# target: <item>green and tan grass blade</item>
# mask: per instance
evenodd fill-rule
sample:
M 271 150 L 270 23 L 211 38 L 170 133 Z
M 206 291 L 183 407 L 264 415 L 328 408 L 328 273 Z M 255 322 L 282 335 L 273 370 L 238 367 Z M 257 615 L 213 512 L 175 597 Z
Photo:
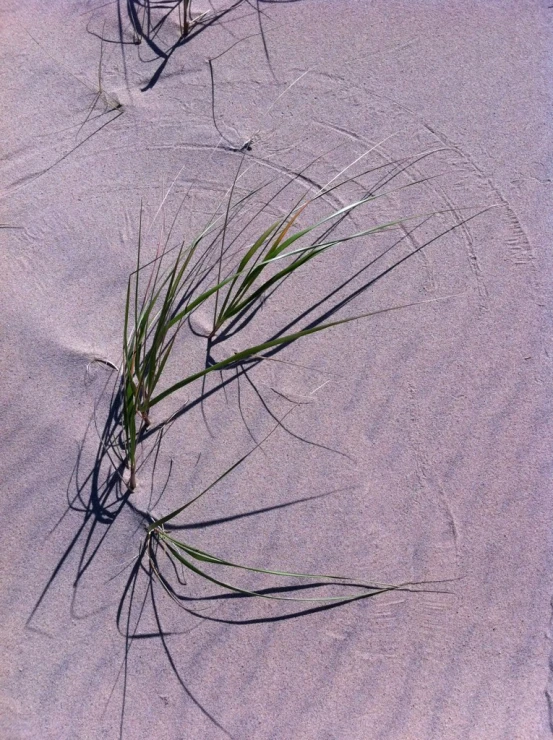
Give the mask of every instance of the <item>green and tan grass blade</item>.
M 302 598 L 270 595 L 259 591 L 253 591 L 235 586 L 212 576 L 195 565 L 182 554 L 179 549 L 166 542 L 162 546 L 173 558 L 195 574 L 216 585 L 230 591 L 244 595 L 271 600 L 307 603 L 344 603 L 365 598 L 389 591 L 405 589 L 405 586 L 384 586 L 378 587 L 366 586 L 366 591 L 358 592 L 350 596 L 337 596 Z M 198 560 L 206 560 L 206 558 L 197 557 L 197 553 L 191 556 Z M 241 567 L 225 562 L 220 564 L 228 565 L 237 568 Z M 278 573 L 277 575 L 290 575 L 296 578 L 295 574 Z M 265 571 L 256 568 L 257 572 L 271 573 L 271 571 Z M 186 553 L 190 554 L 189 550 L 183 548 Z
M 142 203 L 140 210 L 137 266 L 129 278 L 125 306 L 121 387 L 123 406 L 122 421 L 125 443 L 126 460 L 131 472 L 130 488 L 135 486 L 137 445 L 150 422 L 149 416 L 151 408 L 184 387 L 211 373 L 259 356 L 266 351 L 292 343 L 298 339 L 339 325 L 419 304 L 414 303 L 368 312 L 306 328 L 256 344 L 188 375 L 158 392 L 158 387 L 175 345 L 177 336 L 194 311 L 215 297 L 214 321 L 209 340 L 229 321 L 252 308 L 261 297 L 315 258 L 339 245 L 396 228 L 409 221 L 453 211 L 449 209 L 397 219 L 331 239 L 320 238 L 309 245 L 295 247 L 296 242 L 321 227 L 331 228 L 360 207 L 377 199 L 434 178 L 426 177 L 377 194 L 373 192 L 338 209 L 308 226 L 290 233 L 297 220 L 309 204 L 340 186 L 323 188 L 307 203 L 303 195 L 283 218 L 271 223 L 249 247 L 230 274 L 223 277 L 222 270 L 228 227 L 246 205 L 251 194 L 261 192 L 263 185 L 232 202 L 237 182 L 241 175 L 239 170 L 229 191 L 224 214 L 215 215 L 187 247 L 168 248 L 168 236 L 163 249 L 146 265 L 141 264 L 142 238 Z M 152 269 L 144 295 L 140 299 L 140 278 L 147 266 Z M 215 284 L 205 288 L 201 285 L 213 269 L 217 271 Z M 210 250 L 219 244 L 219 255 L 214 267 L 209 261 Z M 397 265 L 417 252 L 418 249 L 399 260 Z M 206 247 L 202 246 L 207 237 L 212 240 Z M 249 223 L 262 213 L 262 207 Z M 176 214 L 169 233 L 174 230 Z

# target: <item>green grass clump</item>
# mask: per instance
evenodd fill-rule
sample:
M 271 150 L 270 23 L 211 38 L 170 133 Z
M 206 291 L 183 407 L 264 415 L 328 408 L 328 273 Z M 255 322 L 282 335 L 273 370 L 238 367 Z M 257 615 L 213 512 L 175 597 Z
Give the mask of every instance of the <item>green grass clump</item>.
M 125 303 L 123 359 L 119 382 L 122 405 L 122 435 L 125 463 L 129 471 L 127 486 L 131 492 L 137 487 L 137 451 L 148 435 L 153 409 L 184 387 L 212 373 L 254 359 L 263 359 L 263 353 L 332 327 L 375 315 L 383 311 L 364 312 L 355 316 L 313 324 L 292 333 L 272 337 L 166 382 L 166 371 L 181 332 L 195 311 L 204 307 L 212 312 L 212 321 L 205 334 L 208 346 L 217 342 L 244 317 L 254 318 L 260 301 L 273 293 L 287 279 L 327 252 L 347 242 L 369 237 L 397 227 L 407 219 L 396 219 L 340 236 L 334 232 L 354 212 L 381 197 L 424 181 L 412 182 L 387 192 L 372 192 L 305 226 L 298 226 L 313 203 L 350 180 L 324 187 L 312 196 L 299 198 L 284 216 L 265 225 L 257 237 L 246 240 L 247 229 L 261 216 L 266 216 L 269 199 L 232 239 L 229 229 L 264 186 L 237 197 L 238 174 L 220 210 L 191 242 L 168 248 L 178 212 L 165 242 L 151 262 L 142 265 L 142 207 L 140 217 L 137 266 L 129 278 Z M 150 517 L 146 543 L 151 563 L 157 562 L 155 552 L 159 546 L 167 557 L 217 585 L 247 595 L 264 595 L 238 588 L 205 572 L 204 564 L 294 578 L 323 578 L 351 586 L 349 579 L 326 575 L 302 574 L 242 566 L 203 551 L 172 536 L 165 526 L 239 465 L 250 452 L 224 473 L 210 486 L 178 509 L 161 518 Z M 305 600 L 310 601 L 347 601 L 387 590 L 394 587 L 362 584 L 364 590 L 352 596 Z M 395 267 L 418 251 L 420 247 L 395 262 Z M 172 417 L 156 422 L 156 429 L 162 429 Z M 146 268 L 149 272 L 145 290 L 141 286 Z M 154 570 L 167 587 L 156 566 Z M 237 251 L 233 262 L 231 248 Z

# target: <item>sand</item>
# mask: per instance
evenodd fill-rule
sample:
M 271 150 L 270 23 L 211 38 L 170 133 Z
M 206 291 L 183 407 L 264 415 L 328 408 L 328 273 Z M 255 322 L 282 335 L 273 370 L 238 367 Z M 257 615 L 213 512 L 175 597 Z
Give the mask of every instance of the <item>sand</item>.
M 0 2 L 2 149 L 0 223 L 18 228 L 1 229 L 2 399 L 1 738 L 44 740 L 109 738 L 427 740 L 534 740 L 551 736 L 551 601 L 553 590 L 551 463 L 551 27 L 553 12 L 544 0 L 372 0 L 307 0 L 240 3 L 162 60 L 178 36 L 175 23 L 167 22 L 150 47 L 133 45 L 126 2 Z M 240 378 L 210 376 L 202 405 L 199 385 L 184 390 L 177 400 L 192 406 L 168 432 L 153 471 L 143 472 L 132 506 L 99 500 L 107 469 L 95 470 L 95 455 L 114 373 L 100 359 L 120 363 L 126 280 L 136 261 L 140 203 L 148 232 L 144 248 L 151 255 L 182 198 L 186 202 L 177 227 L 189 239 L 223 196 L 245 156 L 250 187 L 274 176 L 284 182 L 322 154 L 292 191 L 323 184 L 377 143 L 368 160 L 375 165 L 434 150 L 405 174 L 403 182 L 434 178 L 378 201 L 366 215 L 376 222 L 409 214 L 448 211 L 402 240 L 399 249 L 413 250 L 476 211 L 494 207 L 435 241 L 341 309 L 340 317 L 406 303 L 424 303 L 305 338 L 274 357 L 292 364 L 265 361 Z M 198 547 L 249 565 L 354 575 L 368 583 L 430 582 L 417 593 L 399 591 L 302 615 L 290 604 L 229 596 L 188 574 L 180 607 L 143 571 L 130 581 L 145 527 L 137 508 L 163 514 L 188 500 L 254 446 L 290 408 L 284 426 L 180 519 L 182 536 Z M 231 352 L 279 330 L 391 244 L 389 236 L 337 249 L 286 285 L 263 306 L 257 322 L 225 342 Z M 192 367 L 204 361 L 205 340 L 189 331 L 181 358 Z M 359 189 L 355 185 L 321 202 L 320 214 L 346 203 Z M 228 576 L 246 587 L 282 585 L 282 581 L 233 573 Z M 192 11 L 225 11 L 231 3 L 196 0 Z M 351 284 L 354 291 L 387 264 L 384 260 Z

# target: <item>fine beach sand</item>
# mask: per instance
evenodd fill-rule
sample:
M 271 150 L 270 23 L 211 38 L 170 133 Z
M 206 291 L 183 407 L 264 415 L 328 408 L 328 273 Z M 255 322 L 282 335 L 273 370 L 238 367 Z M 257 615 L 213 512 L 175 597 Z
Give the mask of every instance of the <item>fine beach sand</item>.
M 115 738 L 277 740 L 534 740 L 551 737 L 551 601 L 553 594 L 551 231 L 551 51 L 553 11 L 545 0 L 278 0 L 240 3 L 171 54 L 163 68 L 154 48 L 133 44 L 126 2 L 0 0 L 2 164 L 0 170 L 0 225 L 0 265 L 2 414 L 0 738 L 39 740 Z M 237 563 L 311 573 L 340 573 L 373 583 L 427 582 L 418 593 L 398 591 L 298 616 L 305 606 L 231 596 L 188 573 L 180 608 L 143 572 L 130 582 L 145 523 L 130 506 L 101 508 L 96 491 L 106 470 L 94 471 L 95 453 L 121 349 L 127 277 L 136 264 L 139 211 L 144 208 L 145 253 L 151 257 L 183 198 L 178 231 L 190 240 L 224 196 L 244 158 L 249 188 L 273 177 L 283 183 L 318 158 L 290 190 L 319 187 L 380 141 L 366 163 L 376 166 L 433 150 L 404 174 L 401 184 L 432 177 L 366 209 L 374 222 L 433 211 L 448 211 L 404 237 L 398 249 L 413 250 L 476 212 L 493 207 L 436 240 L 347 304 L 337 318 L 404 304 L 420 304 L 303 338 L 241 377 L 209 375 L 200 405 L 201 383 L 182 390 L 176 400 L 191 407 L 169 431 L 154 465 L 145 466 L 132 500 L 137 508 L 165 515 L 199 492 L 263 438 L 286 413 L 285 425 L 179 520 L 189 543 Z M 343 245 L 306 268 L 263 304 L 255 323 L 227 340 L 231 352 L 273 335 L 392 244 L 389 236 Z M 204 361 L 205 343 L 199 331 L 210 316 L 196 315 L 179 356 L 194 369 Z M 227 578 L 248 588 L 290 585 L 281 580 L 232 572 Z M 353 186 L 321 203 L 317 217 L 346 204 L 357 192 Z M 193 14 L 226 10 L 231 1 L 192 0 Z M 172 19 L 152 42 L 165 50 L 179 35 Z M 347 289 L 355 291 L 381 268 L 374 265 Z M 365 228 L 362 214 L 352 219 L 352 230 Z

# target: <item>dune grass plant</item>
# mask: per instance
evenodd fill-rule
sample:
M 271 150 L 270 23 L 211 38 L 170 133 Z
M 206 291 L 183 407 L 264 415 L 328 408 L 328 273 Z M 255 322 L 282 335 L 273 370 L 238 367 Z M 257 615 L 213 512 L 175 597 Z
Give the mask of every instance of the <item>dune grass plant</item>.
M 239 173 L 215 215 L 191 242 L 169 247 L 177 216 L 173 221 L 164 245 L 159 247 L 153 260 L 142 265 L 143 218 L 141 206 L 137 266 L 129 278 L 125 305 L 123 359 L 119 382 L 122 411 L 122 442 L 128 474 L 127 486 L 131 493 L 137 486 L 138 450 L 149 434 L 153 409 L 186 386 L 212 373 L 250 361 L 263 359 L 265 355 L 308 335 L 383 312 L 371 311 L 330 321 L 320 321 L 288 334 L 282 333 L 185 373 L 166 382 L 166 371 L 183 329 L 198 309 L 205 309 L 213 317 L 205 335 L 208 346 L 225 338 L 225 332 L 247 318 L 254 319 L 260 300 L 272 295 L 286 280 L 324 254 L 346 243 L 360 240 L 396 228 L 408 219 L 421 219 L 421 215 L 391 220 L 347 233 L 335 234 L 336 230 L 354 212 L 384 196 L 421 183 L 422 179 L 383 191 L 382 186 L 419 159 L 428 156 L 427 152 L 417 157 L 396 162 L 394 175 L 387 172 L 379 187 L 305 226 L 298 225 L 316 201 L 353 179 L 333 180 L 314 194 L 297 199 L 283 216 L 265 224 L 256 238 L 247 239 L 248 227 L 261 216 L 267 217 L 267 200 L 232 237 L 230 228 L 266 185 L 238 195 Z M 291 573 L 276 569 L 255 568 L 239 565 L 201 550 L 173 536 L 166 526 L 239 465 L 249 455 L 250 451 L 203 491 L 179 508 L 160 518 L 151 516 L 147 527 L 146 546 L 153 569 L 166 589 L 171 592 L 157 565 L 158 547 L 172 561 L 224 588 L 246 595 L 264 595 L 259 592 L 239 588 L 204 571 L 205 564 L 293 578 L 329 579 L 351 586 L 348 578 L 329 575 Z M 408 587 L 359 584 L 364 588 L 354 595 L 315 599 L 298 599 L 273 595 L 265 597 L 296 601 L 349 601 L 393 588 Z M 382 276 L 413 255 L 419 247 L 396 261 Z M 154 425 L 159 430 L 171 420 L 170 416 Z M 145 270 L 149 270 L 146 287 L 142 287 Z M 381 165 L 361 174 L 382 170 Z M 406 306 L 394 306 L 383 311 L 389 311 Z

